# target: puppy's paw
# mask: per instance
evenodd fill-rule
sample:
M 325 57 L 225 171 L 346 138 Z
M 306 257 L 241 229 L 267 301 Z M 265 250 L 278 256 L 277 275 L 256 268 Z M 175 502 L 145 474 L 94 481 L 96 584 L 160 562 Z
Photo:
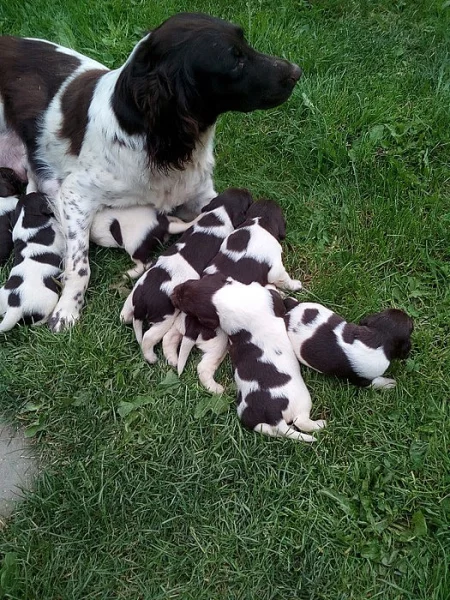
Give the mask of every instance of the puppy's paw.
M 58 304 L 55 309 L 48 321 L 49 328 L 54 332 L 60 332 L 73 326 L 79 319 L 80 311 L 76 306 L 62 307 Z
M 156 363 L 158 359 L 156 354 L 154 353 L 153 349 L 143 349 L 143 354 L 146 361 L 150 364 L 154 364 Z
M 373 378 L 371 385 L 369 386 L 375 389 L 380 389 L 385 390 L 392 389 L 396 387 L 396 383 L 394 379 L 382 377 L 378 377 L 374 379 Z
M 208 383 L 208 385 L 205 385 L 206 389 L 213 394 L 218 395 L 220 395 L 224 393 L 224 388 L 222 385 L 213 381 Z
M 292 291 L 299 291 L 303 288 L 302 284 L 300 280 L 292 280 L 291 283 L 291 285 L 289 289 Z

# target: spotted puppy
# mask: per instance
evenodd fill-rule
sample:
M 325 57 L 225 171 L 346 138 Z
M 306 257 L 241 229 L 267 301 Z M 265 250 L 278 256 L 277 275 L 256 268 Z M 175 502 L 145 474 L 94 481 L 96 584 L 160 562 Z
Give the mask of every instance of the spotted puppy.
M 407 314 L 400 310 L 392 308 L 366 317 L 360 321 L 359 325 L 348 323 L 340 316 L 318 303 L 299 303 L 291 298 L 284 300 L 287 310 L 285 318 L 288 334 L 297 357 L 300 362 L 322 373 L 348 379 L 353 384 L 364 387 L 369 386 L 378 389 L 388 389 L 396 386 L 393 379 L 382 377 L 393 359 L 405 359 L 411 350 L 411 336 L 413 329 L 413 321 Z
M 203 274 L 213 274 L 218 272 L 237 281 L 247 284 L 255 281 L 264 286 L 270 284 L 287 290 L 296 291 L 301 289 L 302 285 L 300 281 L 291 279 L 282 262 L 282 248 L 279 241 L 284 239 L 286 234 L 286 223 L 279 205 L 271 200 L 263 199 L 253 204 L 248 211 L 246 221 L 223 241 L 219 252 L 205 270 Z M 212 331 L 207 329 L 194 318 L 180 313 L 171 329 L 166 335 L 163 341 L 163 351 L 170 365 L 176 366 L 180 375 L 183 371 L 189 354 L 194 345 L 200 348 L 204 354 L 197 368 L 200 381 L 212 393 L 223 393 L 223 387 L 214 380 L 214 374 L 226 354 L 228 339 L 220 330 Z M 179 356 L 176 350 L 181 339 Z
M 284 305 L 278 293 L 263 286 L 256 282 L 246 285 L 218 274 L 203 277 L 197 281 L 189 281 L 175 288 L 172 299 L 175 306 L 189 315 L 195 316 L 203 325 L 212 329 L 219 327 L 228 335 L 230 356 L 235 372 L 235 379 L 238 391 L 237 404 L 238 416 L 245 427 L 268 435 L 288 437 L 313 443 L 315 437 L 300 432 L 309 432 L 323 428 L 326 423 L 321 420 L 314 421 L 310 419 L 311 399 L 300 372 L 300 367 L 287 334 L 283 318 L 285 311 Z
M 9 257 L 13 249 L 12 231 L 15 219 L 15 210 L 18 200 L 18 195 L 22 192 L 23 184 L 12 169 L 2 167 L 0 170 L 0 265 L 3 265 Z
M 178 313 L 170 300 L 170 296 L 175 286 L 190 279 L 198 279 L 206 266 L 218 251 L 223 240 L 233 229 L 245 220 L 246 213 L 252 202 L 251 194 L 247 190 L 231 188 L 215 198 L 202 210 L 203 216 L 172 246 L 160 255 L 153 266 L 139 279 L 126 301 L 121 313 L 121 319 L 127 323 L 132 321 L 136 337 L 141 346 L 145 359 L 152 364 L 158 359 L 154 352 L 154 347 L 171 327 Z M 143 326 L 150 326 L 143 336 Z
M 100 211 L 95 215 L 90 232 L 90 240 L 101 246 L 125 249 L 135 263 L 135 267 L 127 271 L 126 275 L 132 278 L 136 278 L 143 274 L 150 266 L 152 254 L 157 247 L 168 239 L 170 235 L 183 233 L 191 226 L 192 222 L 187 223 L 175 217 L 159 213 L 152 206 L 134 206 L 127 208 L 106 208 Z
M 16 223 L 13 229 L 14 255 L 14 263 L 8 280 L 0 290 L 0 314 L 4 315 L 0 327 L 0 332 L 6 332 L 21 320 L 37 325 L 47 321 L 58 300 L 58 284 L 55 279 L 60 275 L 62 258 L 65 248 L 64 239 L 44 195 L 39 193 L 32 193 L 19 198 L 16 209 Z

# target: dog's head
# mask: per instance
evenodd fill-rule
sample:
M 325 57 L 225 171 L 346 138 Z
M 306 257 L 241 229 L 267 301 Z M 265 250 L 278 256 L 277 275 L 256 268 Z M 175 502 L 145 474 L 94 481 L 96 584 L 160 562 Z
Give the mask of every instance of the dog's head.
M 214 123 L 219 114 L 229 111 L 245 112 L 275 107 L 287 100 L 301 75 L 301 68 L 283 59 L 259 53 L 247 44 L 241 28 L 223 20 L 199 13 L 181 13 L 170 18 L 144 38 L 136 47 L 125 65 L 115 90 L 113 106 L 121 124 L 128 133 L 138 133 L 144 128 L 147 133 L 148 152 L 151 163 L 160 168 L 182 168 L 189 159 L 202 131 Z
M 236 227 L 242 223 L 247 217 L 247 213 L 249 208 L 253 202 L 252 194 L 245 188 L 229 188 L 223 192 L 209 202 L 202 210 L 202 212 L 210 211 L 222 207 L 225 209 L 233 225 Z
M 219 316 L 213 301 L 214 294 L 225 285 L 227 285 L 227 278 L 220 274 L 214 274 L 202 278 L 198 280 L 190 280 L 182 284 L 175 287 L 171 296 L 171 300 L 174 306 L 189 315 L 196 317 L 201 324 L 206 327 L 213 330 L 220 326 Z
M 278 240 L 283 240 L 286 236 L 286 223 L 281 208 L 274 200 L 262 199 L 252 204 L 247 213 L 247 219 L 259 218 L 259 224 Z
M 15 196 L 21 193 L 23 189 L 24 184 L 12 169 L 4 167 L 0 167 L 0 197 L 4 197 Z
M 404 359 L 408 357 L 411 349 L 411 337 L 414 327 L 413 320 L 404 311 L 397 309 L 391 308 L 381 312 L 370 315 L 362 319 L 359 323 L 360 326 L 364 326 L 378 331 L 383 337 L 384 341 L 384 350 L 389 360 L 396 359 Z

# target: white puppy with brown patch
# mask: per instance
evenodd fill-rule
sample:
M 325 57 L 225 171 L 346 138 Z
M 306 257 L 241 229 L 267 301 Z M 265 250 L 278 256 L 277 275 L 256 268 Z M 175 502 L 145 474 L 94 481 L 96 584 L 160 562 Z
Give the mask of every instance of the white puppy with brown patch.
M 171 299 L 175 306 L 189 315 L 195 316 L 203 325 L 212 329 L 219 327 L 229 336 L 230 355 L 235 372 L 235 379 L 238 390 L 237 407 L 238 416 L 245 427 L 272 436 L 280 436 L 310 442 L 316 441 L 313 436 L 301 433 L 319 430 L 327 424 L 324 420 L 311 420 L 310 413 L 312 404 L 310 395 L 302 378 L 299 365 L 286 331 L 284 320 L 285 308 L 279 294 L 256 283 L 246 285 L 216 273 L 195 281 L 189 281 L 176 287 Z
M 4 315 L 0 327 L 0 332 L 6 332 L 20 321 L 37 325 L 47 321 L 59 298 L 59 285 L 56 281 L 60 274 L 65 245 L 62 233 L 45 196 L 39 193 L 33 193 L 20 197 L 16 209 L 16 222 L 12 233 L 14 245 L 14 264 L 7 282 L 0 290 L 0 314 Z M 75 301 L 81 301 L 81 294 Z
M 95 215 L 90 232 L 90 238 L 95 244 L 105 247 L 122 248 L 130 255 L 136 266 L 128 271 L 125 274 L 131 278 L 136 278 L 143 274 L 151 264 L 153 252 L 161 245 L 168 240 L 169 236 L 185 232 L 193 223 L 193 221 L 186 223 L 180 219 L 160 213 L 150 206 L 135 206 L 126 208 L 104 208 Z
M 343 318 L 324 306 L 316 303 L 300 303 L 289 297 L 283 302 L 288 310 L 285 316 L 285 321 L 288 335 L 298 359 L 301 363 L 325 374 L 347 379 L 355 385 L 362 387 L 371 387 L 377 389 L 388 389 L 395 386 L 395 381 L 390 378 L 382 377 L 393 359 L 405 359 L 411 350 L 411 336 L 413 329 L 413 321 L 405 312 L 393 308 L 365 317 L 358 325 L 346 322 Z

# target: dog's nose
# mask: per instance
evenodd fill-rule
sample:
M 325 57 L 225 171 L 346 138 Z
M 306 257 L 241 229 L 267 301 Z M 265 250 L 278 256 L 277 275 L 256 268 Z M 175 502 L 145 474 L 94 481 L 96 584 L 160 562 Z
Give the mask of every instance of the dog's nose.
M 292 79 L 296 82 L 299 80 L 302 74 L 302 70 L 297 64 L 293 63 L 292 62 L 292 67 L 290 77 Z

